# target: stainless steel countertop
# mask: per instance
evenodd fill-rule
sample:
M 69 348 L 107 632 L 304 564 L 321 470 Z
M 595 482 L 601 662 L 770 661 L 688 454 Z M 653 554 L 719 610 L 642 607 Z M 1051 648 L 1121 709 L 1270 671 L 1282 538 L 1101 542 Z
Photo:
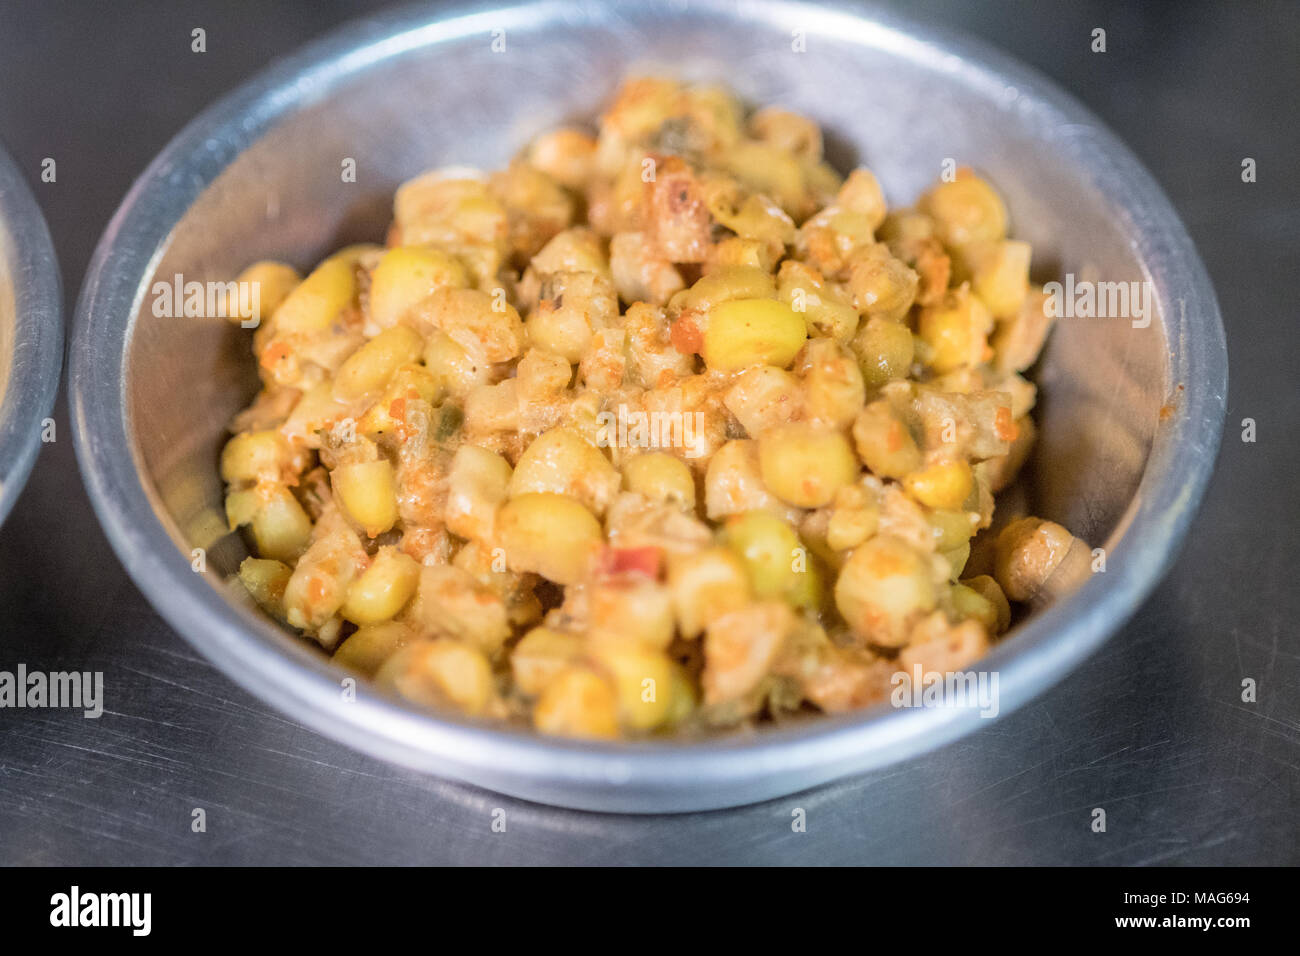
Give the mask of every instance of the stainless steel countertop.
M 0 536 L 0 670 L 103 670 L 107 710 L 97 721 L 61 710 L 0 710 L 0 863 L 1069 863 L 1298 863 L 1300 856 L 1300 602 L 1294 579 L 1300 516 L 1295 477 L 1300 461 L 1300 392 L 1291 376 L 1297 339 L 1292 275 L 1300 245 L 1300 190 L 1294 172 L 1300 141 L 1292 95 L 1300 83 L 1300 7 L 1190 3 L 1129 9 L 1116 4 L 964 3 L 927 0 L 908 9 L 980 35 L 1045 71 L 1109 122 L 1149 166 L 1182 214 L 1216 283 L 1227 326 L 1232 369 L 1228 424 L 1216 476 L 1179 562 L 1134 620 L 1064 683 L 1016 713 L 941 751 L 841 784 L 744 809 L 678 817 L 611 817 L 550 809 L 422 776 L 363 757 L 291 723 L 236 687 L 165 626 L 132 585 L 103 538 L 80 485 L 62 401 L 56 442 L 43 447 L 31 480 Z M 368 6 L 339 0 L 296 7 L 252 3 L 143 2 L 120 8 L 56 0 L 36 5 L 1 0 L 6 29 L 0 31 L 0 131 L 46 212 L 72 302 L 95 240 L 133 178 L 193 113 L 273 58 Z M 206 29 L 208 53 L 190 53 L 190 30 Z M 1106 28 L 1108 53 L 1089 52 L 1091 30 Z M 44 157 L 57 160 L 57 183 L 38 182 Z M 1257 160 L 1259 182 L 1241 183 L 1242 158 Z M 1258 703 L 1241 702 L 1241 681 L 1257 681 Z M 1241 442 L 1241 421 L 1256 420 L 1257 442 Z M 207 832 L 191 832 L 193 809 L 205 809 Z M 1108 813 L 1105 834 L 1090 828 L 1096 806 Z M 791 830 L 793 808 L 807 813 L 807 832 Z

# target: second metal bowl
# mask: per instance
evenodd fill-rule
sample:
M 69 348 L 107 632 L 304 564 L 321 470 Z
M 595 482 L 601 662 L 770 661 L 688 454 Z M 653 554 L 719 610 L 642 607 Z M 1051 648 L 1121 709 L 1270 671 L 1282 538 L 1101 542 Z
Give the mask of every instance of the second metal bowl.
M 51 413 L 62 369 L 63 345 L 61 280 L 48 228 L 36 202 L 11 158 L 0 148 L 0 525 L 9 513 L 31 471 L 42 440 L 43 420 Z

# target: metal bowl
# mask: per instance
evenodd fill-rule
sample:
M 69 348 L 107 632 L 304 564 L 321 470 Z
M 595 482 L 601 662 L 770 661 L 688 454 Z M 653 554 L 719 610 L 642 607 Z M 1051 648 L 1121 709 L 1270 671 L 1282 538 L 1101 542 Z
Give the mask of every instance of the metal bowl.
M 48 230 L 40 210 L 16 166 L 6 152 L 0 148 L 0 525 L 4 522 L 30 474 L 42 438 L 43 422 L 52 409 L 62 368 L 63 339 L 61 278 Z
M 623 74 L 644 68 L 727 82 L 755 103 L 777 102 L 815 117 L 830 131 L 831 159 L 846 168 L 861 159 L 877 172 L 893 202 L 910 202 L 950 158 L 982 170 L 1007 196 L 1014 235 L 1031 241 L 1044 274 L 1151 283 L 1157 315 L 1146 329 L 1124 318 L 1061 320 L 1041 365 L 1040 443 L 1028 479 L 1033 508 L 1106 550 L 1106 568 L 1021 624 L 980 666 L 999 673 L 1002 714 L 1061 679 L 1125 620 L 1157 582 L 1187 529 L 1212 468 L 1224 412 L 1227 361 L 1220 317 L 1208 277 L 1168 201 L 1128 150 L 1091 115 L 1036 74 L 983 47 L 882 13 L 781 2 L 608 5 L 565 2 L 439 13 L 409 9 L 355 23 L 279 64 L 196 118 L 137 181 L 100 242 L 78 304 L 69 378 L 78 455 L 98 516 L 132 577 L 167 621 L 239 683 L 311 728 L 380 757 L 537 801 L 581 808 L 634 812 L 698 810 L 759 801 L 917 754 L 977 728 L 981 717 L 972 709 L 888 708 L 697 743 L 650 742 L 598 745 L 550 739 L 427 713 L 362 687 L 351 702 L 340 693 L 343 674 L 319 653 L 258 614 L 229 579 L 245 549 L 224 527 L 217 460 L 228 420 L 252 396 L 256 382 L 246 334 L 219 318 L 159 318 L 150 305 L 154 281 L 227 280 L 253 259 L 274 256 L 307 267 L 344 242 L 382 237 L 395 185 L 428 167 L 458 163 L 500 165 L 534 133 L 563 120 L 592 116 Z M 345 159 L 356 161 L 356 183 L 340 181 Z M 206 571 L 192 571 L 194 548 L 205 548 Z

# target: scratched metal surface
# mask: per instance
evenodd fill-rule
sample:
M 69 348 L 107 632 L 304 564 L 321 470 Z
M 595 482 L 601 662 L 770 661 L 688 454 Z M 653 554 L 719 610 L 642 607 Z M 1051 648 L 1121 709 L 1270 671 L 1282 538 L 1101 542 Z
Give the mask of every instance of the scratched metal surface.
M 130 583 L 98 529 L 77 475 L 62 402 L 56 443 L 44 447 L 27 488 L 0 537 L 0 669 L 103 670 L 107 712 L 97 721 L 66 711 L 0 710 L 0 863 L 1001 863 L 1298 863 L 1300 858 L 1300 601 L 1293 577 L 1300 512 L 1294 480 L 1300 457 L 1300 390 L 1294 386 L 1295 308 L 1289 280 L 1300 245 L 1300 190 L 1293 172 L 1300 145 L 1292 94 L 1300 83 L 1300 9 L 1292 5 L 1134 5 L 995 2 L 984 6 L 926 0 L 908 9 L 979 34 L 1051 75 L 1109 122 L 1151 168 L 1182 214 L 1216 283 L 1227 325 L 1232 369 L 1227 435 L 1207 500 L 1176 568 L 1130 624 L 1063 684 L 1009 717 L 937 753 L 828 788 L 744 809 L 679 817 L 618 818 L 549 809 L 416 775 L 356 754 L 286 720 L 233 685 L 164 625 Z M 27 174 L 51 224 L 71 302 L 95 240 L 133 177 L 194 112 L 277 55 L 360 11 L 366 5 L 336 0 L 295 8 L 248 3 L 148 2 L 126 6 L 0 1 L 0 133 Z M 1096 25 L 1107 29 L 1109 53 L 1090 54 L 1087 37 Z M 1258 160 L 1259 182 L 1243 185 L 1238 172 L 1243 156 Z M 208 55 L 189 53 L 190 29 L 208 30 Z M 56 184 L 34 182 L 46 156 L 58 160 Z M 1095 835 L 1089 825 L 1093 807 L 1107 810 L 1108 832 Z M 1258 681 L 1258 703 L 1240 701 L 1244 677 Z M 1240 421 L 1257 421 L 1258 441 L 1240 441 Z M 807 811 L 807 833 L 790 829 L 795 806 Z M 207 832 L 191 832 L 193 809 L 206 810 Z M 495 809 L 505 809 L 506 832 L 492 832 Z

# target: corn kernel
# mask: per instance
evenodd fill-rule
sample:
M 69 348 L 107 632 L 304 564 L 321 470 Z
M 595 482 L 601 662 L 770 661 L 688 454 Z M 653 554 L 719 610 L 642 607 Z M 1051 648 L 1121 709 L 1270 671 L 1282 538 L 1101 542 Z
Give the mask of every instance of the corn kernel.
M 257 315 L 250 310 L 236 310 L 229 313 L 232 321 L 240 322 L 257 320 L 260 325 L 260 320 L 269 319 L 303 279 L 298 272 L 286 264 L 274 261 L 260 261 L 248 267 L 235 279 L 239 286 L 255 287 L 257 292 Z
M 547 685 L 536 704 L 533 714 L 534 726 L 543 733 L 586 739 L 616 739 L 619 735 L 617 696 L 607 680 L 589 669 L 574 667 L 564 670 Z
M 639 493 L 654 501 L 670 502 L 688 511 L 694 511 L 696 499 L 696 491 L 694 479 L 690 470 L 680 459 L 663 452 L 650 452 L 633 457 L 624 463 L 622 468 L 624 484 L 628 490 Z
M 815 508 L 829 504 L 838 489 L 856 480 L 860 472 L 860 466 L 849 442 L 841 432 L 819 428 L 805 423 L 791 423 L 765 431 L 759 441 L 760 468 L 764 484 L 774 494 L 796 507 Z
M 721 303 L 710 310 L 708 326 L 704 333 L 703 356 L 709 368 L 715 370 L 735 370 L 759 363 L 783 367 L 788 366 L 805 342 L 807 335 L 804 319 L 782 303 L 767 299 L 739 299 Z
M 419 575 L 420 565 L 415 559 L 390 546 L 380 548 L 371 564 L 349 587 L 347 598 L 341 611 L 342 617 L 359 625 L 377 624 L 389 620 L 398 614 L 414 594 Z
M 394 471 L 391 464 L 385 459 L 341 465 L 330 474 L 334 490 L 348 514 L 363 527 L 367 535 L 372 538 L 392 528 L 398 517 Z
M 523 636 L 513 650 L 510 658 L 514 683 L 523 693 L 533 696 L 540 694 L 551 681 L 581 655 L 583 642 L 579 636 L 544 627 L 536 627 Z
M 576 584 L 583 578 L 602 535 L 600 524 L 588 509 L 574 498 L 554 493 L 526 493 L 510 499 L 501 509 L 497 518 L 497 527 L 508 566 L 517 571 L 532 571 L 560 584 Z
M 383 623 L 362 626 L 343 642 L 334 653 L 332 660 L 339 665 L 368 677 L 373 677 L 383 664 L 398 651 L 412 642 L 414 636 L 410 628 L 399 622 L 387 621 Z
M 425 345 L 419 333 L 409 326 L 395 326 L 380 333 L 349 356 L 339 368 L 334 379 L 333 394 L 335 399 L 342 402 L 351 402 L 382 389 L 401 366 L 418 360 Z
M 396 325 L 409 310 L 441 287 L 466 287 L 470 280 L 463 266 L 450 255 L 440 250 L 423 247 L 397 247 L 385 253 L 371 274 L 369 297 L 369 315 L 372 321 L 381 328 L 389 328 Z
M 798 606 L 815 607 L 820 600 L 821 582 L 818 570 L 798 536 L 788 524 L 776 516 L 763 512 L 754 511 L 728 519 L 723 529 L 722 542 L 738 556 L 744 564 L 754 593 L 759 599 L 780 598 Z
M 356 280 L 354 266 L 342 259 L 332 257 L 323 262 L 298 285 L 288 295 L 275 311 L 274 323 L 277 330 L 287 333 L 308 333 L 321 331 L 328 328 L 342 310 L 351 303 L 356 294 Z
M 930 508 L 950 510 L 961 509 L 974 487 L 971 465 L 964 461 L 937 463 L 908 475 L 903 479 L 905 488 L 916 500 Z

